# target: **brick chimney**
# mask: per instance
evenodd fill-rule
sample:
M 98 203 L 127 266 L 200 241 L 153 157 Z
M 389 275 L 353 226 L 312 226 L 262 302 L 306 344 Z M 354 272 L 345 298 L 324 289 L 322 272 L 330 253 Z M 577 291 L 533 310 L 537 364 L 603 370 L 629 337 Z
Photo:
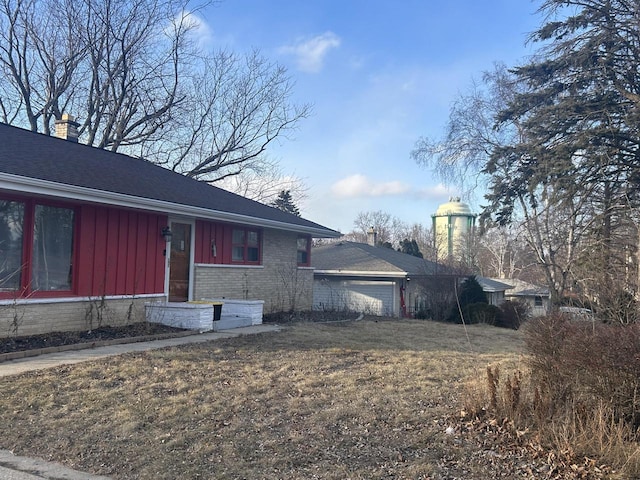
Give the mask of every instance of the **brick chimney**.
M 367 244 L 371 246 L 376 246 L 377 244 L 377 233 L 374 228 L 373 225 L 367 232 Z
M 79 124 L 75 120 L 73 116 L 66 113 L 62 115 L 62 119 L 55 121 L 55 136 L 59 138 L 64 139 L 76 143 L 78 142 L 78 128 Z

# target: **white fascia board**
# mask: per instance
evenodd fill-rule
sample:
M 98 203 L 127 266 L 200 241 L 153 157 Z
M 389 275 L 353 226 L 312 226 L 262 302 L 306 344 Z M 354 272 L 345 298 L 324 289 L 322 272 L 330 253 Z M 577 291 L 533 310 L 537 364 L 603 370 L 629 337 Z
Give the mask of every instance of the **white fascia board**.
M 164 213 L 169 215 L 186 216 L 275 229 L 307 234 L 317 238 L 336 238 L 342 235 L 338 232 L 311 227 L 302 226 L 221 211 L 158 200 L 78 186 L 59 183 L 4 173 L 0 173 L 0 189 L 13 191 L 81 201 Z
M 382 277 L 403 278 L 409 275 L 407 272 L 396 272 L 374 271 L 362 271 L 340 270 L 321 270 L 315 269 L 314 274 L 324 275 L 331 276 L 349 276 L 372 277 Z

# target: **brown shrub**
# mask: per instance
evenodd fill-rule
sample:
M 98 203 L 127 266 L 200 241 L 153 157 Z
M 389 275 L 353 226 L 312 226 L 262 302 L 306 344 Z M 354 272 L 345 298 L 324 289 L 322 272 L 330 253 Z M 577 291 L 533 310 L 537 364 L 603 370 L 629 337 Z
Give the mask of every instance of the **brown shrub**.
M 630 478 L 640 478 L 640 325 L 614 325 L 572 320 L 563 314 L 554 314 L 534 319 L 527 323 L 525 334 L 527 353 L 525 373 L 519 372 L 503 374 L 498 366 L 487 368 L 483 402 L 468 406 L 469 410 L 477 412 L 487 409 L 493 417 L 500 420 L 509 419 L 515 430 L 532 432 L 541 443 L 556 452 L 564 452 L 567 461 L 576 461 L 581 458 L 590 458 L 612 466 Z
M 640 428 L 640 325 L 606 324 L 572 320 L 560 313 L 531 321 L 526 331 L 526 341 L 533 384 L 547 400 L 551 410 L 545 413 L 551 415 L 560 410 L 574 409 L 577 404 L 587 411 L 593 411 L 600 405 L 608 406 L 616 420 L 621 420 L 634 430 Z

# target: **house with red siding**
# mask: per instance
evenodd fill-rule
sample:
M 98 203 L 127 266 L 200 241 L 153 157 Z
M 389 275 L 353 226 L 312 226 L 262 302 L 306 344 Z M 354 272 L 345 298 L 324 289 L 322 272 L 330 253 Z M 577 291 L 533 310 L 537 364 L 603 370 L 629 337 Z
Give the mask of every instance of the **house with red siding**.
M 20 335 L 122 324 L 144 320 L 144 304 L 151 301 L 184 302 L 206 298 L 220 298 L 264 301 L 265 312 L 311 309 L 313 278 L 310 255 L 312 238 L 328 238 L 340 236 L 338 232 L 310 221 L 173 172 L 144 160 L 80 144 L 73 137 L 59 138 L 0 124 L 0 336 Z

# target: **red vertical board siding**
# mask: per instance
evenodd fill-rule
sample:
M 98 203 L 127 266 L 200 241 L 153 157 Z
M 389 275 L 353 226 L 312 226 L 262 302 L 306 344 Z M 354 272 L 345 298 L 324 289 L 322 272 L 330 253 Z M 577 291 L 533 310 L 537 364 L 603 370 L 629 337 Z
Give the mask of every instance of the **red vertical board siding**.
M 82 296 L 123 295 L 164 293 L 164 257 L 161 253 L 165 243 L 160 236 L 161 224 L 166 225 L 167 220 L 166 216 L 151 213 L 130 211 L 113 208 L 84 205 L 79 209 L 78 238 L 76 293 Z
M 138 287 L 136 280 L 136 260 L 137 236 L 137 225 L 138 215 L 134 212 L 129 212 L 127 219 L 128 220 L 127 235 L 126 263 L 127 267 L 126 270 L 127 272 L 124 289 L 125 293 L 137 294 L 143 290 Z
M 128 240 L 129 234 L 128 229 L 129 225 L 128 220 L 131 212 L 125 211 L 121 211 L 119 216 L 118 235 L 118 246 L 119 244 L 117 259 L 116 282 L 116 294 L 126 294 L 127 292 L 126 288 L 128 271 L 127 256 Z
M 228 264 L 232 264 L 232 236 L 233 226 L 224 224 L 222 230 L 222 248 L 218 250 L 218 254 L 223 256 L 221 257 L 222 263 Z
M 157 217 L 152 219 L 149 224 L 150 228 L 149 233 L 149 239 L 150 247 L 147 254 L 149 271 L 150 275 L 148 279 L 148 290 L 152 291 L 156 291 L 157 285 L 156 283 L 158 275 L 158 266 L 159 262 L 158 255 L 159 241 L 161 238 L 160 232 L 161 228 L 159 224 L 159 220 Z
M 214 264 L 223 263 L 223 253 L 224 249 L 223 232 L 223 225 L 215 222 L 197 221 L 196 226 L 195 263 Z M 216 250 L 216 256 L 213 255 L 212 248 L 212 242 L 215 242 Z
M 219 244 L 222 246 L 218 248 L 218 253 L 221 263 L 231 263 L 232 253 L 232 230 L 227 226 L 221 226 L 218 232 Z
M 205 235 L 204 236 L 204 231 L 207 227 L 207 223 L 200 221 L 195 221 L 194 244 L 194 263 L 206 263 L 203 253 L 203 243 Z
M 232 243 L 231 242 L 231 238 L 229 238 L 229 242 L 225 241 L 225 229 L 222 224 L 218 224 L 215 233 L 215 238 L 217 250 L 217 256 L 214 263 L 227 263 L 225 260 L 224 253 L 226 249 L 231 249 L 225 245 Z M 230 259 L 230 252 L 229 257 Z
M 157 266 L 156 255 L 159 236 L 160 238 L 160 232 L 158 229 L 158 219 L 153 217 L 149 218 L 147 233 L 148 245 L 146 252 L 146 269 L 144 286 L 145 284 L 145 292 L 151 292 L 155 291 L 156 286 L 155 282 L 157 274 Z
M 117 290 L 118 251 L 119 247 L 118 242 L 119 237 L 118 230 L 119 224 L 118 219 L 120 211 L 109 209 L 107 213 L 107 236 L 106 252 L 107 256 L 105 276 L 105 293 L 111 294 L 115 294 Z
M 79 231 L 77 238 L 78 241 L 76 245 L 78 244 L 76 260 L 78 264 L 75 269 L 77 275 L 74 284 L 77 294 L 83 296 L 91 295 L 92 291 L 93 271 L 93 265 L 95 253 L 95 235 L 96 209 L 92 206 L 84 205 L 79 210 L 78 223 L 77 223 Z
M 153 252 L 153 274 L 151 290 L 152 289 L 154 293 L 164 291 L 164 283 L 165 259 L 163 252 L 166 248 L 166 243 L 161 234 L 162 227 L 168 224 L 167 220 L 157 215 L 154 214 L 155 222 L 152 222 L 154 226 L 149 233 L 149 243 L 154 245 Z
M 136 280 L 140 293 L 148 293 L 146 282 L 146 260 L 147 242 L 148 220 L 147 216 L 142 215 L 138 217 L 137 228 L 136 262 Z
M 91 295 L 98 296 L 98 295 L 107 294 L 106 286 L 107 257 L 107 245 L 108 209 L 101 207 L 96 208 L 95 239 L 95 252 L 93 264 L 92 286 Z
M 215 226 L 212 222 L 197 221 L 195 227 L 196 231 L 195 244 L 195 253 L 194 258 L 196 263 L 213 264 L 215 260 L 211 252 L 211 243 L 214 238 Z

